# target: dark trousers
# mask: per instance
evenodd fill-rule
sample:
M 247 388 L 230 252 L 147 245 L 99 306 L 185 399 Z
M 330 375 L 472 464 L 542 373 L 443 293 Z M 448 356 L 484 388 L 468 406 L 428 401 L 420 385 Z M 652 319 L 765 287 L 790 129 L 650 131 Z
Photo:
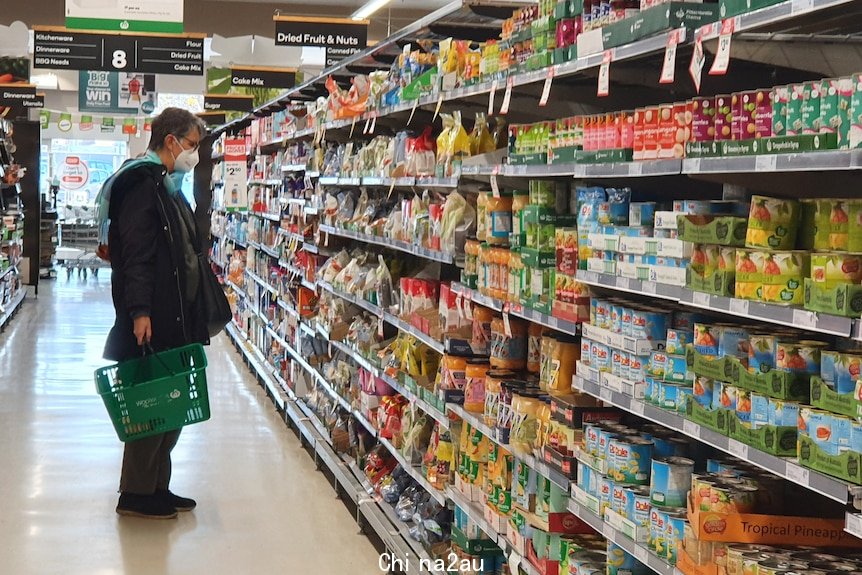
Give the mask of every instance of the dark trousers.
M 120 484 L 120 491 L 140 495 L 152 495 L 157 489 L 166 490 L 169 486 L 171 475 L 171 452 L 177 443 L 181 429 L 133 441 L 127 442 L 125 446 Z

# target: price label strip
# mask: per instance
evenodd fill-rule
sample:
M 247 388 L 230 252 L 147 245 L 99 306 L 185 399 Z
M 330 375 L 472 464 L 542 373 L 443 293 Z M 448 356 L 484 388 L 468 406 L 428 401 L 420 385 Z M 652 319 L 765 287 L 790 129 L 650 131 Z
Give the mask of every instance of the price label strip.
M 729 68 L 731 49 L 731 41 L 734 30 L 735 19 L 731 18 L 723 21 L 722 23 L 718 41 L 718 47 L 715 58 L 709 72 L 709 75 L 725 75 Z
M 681 31 L 677 29 L 670 32 L 668 36 L 663 64 L 659 82 L 661 84 L 672 84 L 675 79 L 675 75 L 677 48 L 680 40 Z
M 509 110 L 513 86 L 514 86 L 514 78 L 510 76 L 507 80 L 506 87 L 500 109 L 499 114 L 502 115 L 506 115 Z
M 604 97 L 609 95 L 609 82 L 610 64 L 613 58 L 613 50 L 606 50 L 604 53 L 598 76 L 597 96 Z
M 691 61 L 689 67 L 689 73 L 695 86 L 697 93 L 700 93 L 702 78 L 703 68 L 705 64 L 705 58 L 702 35 L 698 32 L 693 48 Z

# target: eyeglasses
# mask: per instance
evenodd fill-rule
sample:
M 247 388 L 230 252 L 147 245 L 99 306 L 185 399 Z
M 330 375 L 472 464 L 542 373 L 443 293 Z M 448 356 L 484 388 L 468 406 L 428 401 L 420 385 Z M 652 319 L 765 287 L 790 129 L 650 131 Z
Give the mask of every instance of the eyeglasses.
M 184 140 L 190 144 L 192 145 L 192 147 L 190 151 L 194 151 L 199 149 L 201 141 L 196 141 L 192 140 L 185 136 L 183 136 L 178 138 L 178 141 Z M 182 147 L 182 142 L 181 145 Z

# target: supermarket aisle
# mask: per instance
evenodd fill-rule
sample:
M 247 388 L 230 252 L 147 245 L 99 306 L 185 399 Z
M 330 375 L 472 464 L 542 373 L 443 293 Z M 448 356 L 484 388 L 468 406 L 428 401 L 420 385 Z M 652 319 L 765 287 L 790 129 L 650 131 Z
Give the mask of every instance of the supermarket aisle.
M 173 491 L 198 499 L 198 509 L 173 521 L 150 521 L 118 517 L 114 511 L 122 450 L 93 387 L 92 370 L 105 363 L 100 356 L 105 334 L 112 320 L 109 278 L 60 280 L 42 285 L 38 302 L 31 298 L 0 339 L 0 419 L 4 423 L 0 441 L 0 555 L 4 574 L 156 574 L 376 573 L 377 554 L 331 489 L 250 375 L 224 335 L 208 350 L 212 420 L 186 429 L 174 454 Z

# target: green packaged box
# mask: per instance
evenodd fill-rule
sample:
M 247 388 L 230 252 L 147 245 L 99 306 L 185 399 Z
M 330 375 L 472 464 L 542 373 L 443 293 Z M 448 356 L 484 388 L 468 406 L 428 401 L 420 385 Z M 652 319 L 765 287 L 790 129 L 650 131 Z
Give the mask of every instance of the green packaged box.
M 623 149 L 614 149 L 590 151 L 579 150 L 576 154 L 576 160 L 578 163 L 593 164 L 629 162 L 633 160 L 633 150 L 629 148 Z
M 555 148 L 552 155 L 551 164 L 555 165 L 564 164 L 572 164 L 576 163 L 578 154 L 581 150 L 581 147 L 577 146 L 573 146 L 571 147 L 567 147 Z
M 536 205 L 528 205 L 521 211 L 521 218 L 523 226 L 523 231 L 526 235 L 526 247 L 534 250 L 555 252 L 555 238 L 557 222 L 557 216 L 555 210 L 552 208 Z
M 815 134 L 820 132 L 821 112 L 821 94 L 820 90 L 821 84 L 819 80 L 812 82 L 805 82 L 803 85 L 803 97 L 801 109 L 802 134 Z
M 668 30 L 684 27 L 692 29 L 714 22 L 718 19 L 718 4 L 712 4 L 684 2 L 669 2 L 640 11 L 637 15 L 629 17 L 608 25 L 602 29 L 603 43 L 604 49 L 620 46 Z
M 809 278 L 804 279 L 804 307 L 809 310 L 845 317 L 858 318 L 862 315 L 862 285 L 844 284 L 831 288 L 825 287 Z
M 529 268 L 553 268 L 556 264 L 556 254 L 555 250 L 542 251 L 530 248 L 521 248 L 520 251 L 521 259 L 524 265 Z
M 727 411 L 728 433 L 729 437 L 764 452 L 781 457 L 787 457 L 796 455 L 798 429 L 792 426 L 781 426 L 763 425 L 755 429 L 746 426 L 734 412 Z
M 828 386 L 821 378 L 812 375 L 810 384 L 811 402 L 812 406 L 834 413 L 851 417 L 862 417 L 862 402 L 857 400 L 854 393 L 839 394 Z
M 838 137 L 838 147 L 843 148 L 847 147 L 849 142 L 850 108 L 853 86 L 851 77 L 831 79 L 821 80 L 820 85 L 821 100 L 820 105 L 820 130 L 824 133 L 836 133 Z
M 694 291 L 704 293 L 728 297 L 733 297 L 735 292 L 735 271 L 715 271 L 708 276 L 703 276 L 696 273 L 689 267 L 687 270 L 686 281 L 686 287 Z
M 531 154 L 509 154 L 508 159 L 510 165 L 547 165 L 548 161 L 548 153 L 533 153 Z
M 787 109 L 790 91 L 788 86 L 778 86 L 773 89 L 772 96 L 772 107 L 773 111 L 772 124 L 772 136 L 783 136 L 787 134 Z
M 810 399 L 810 381 L 809 376 L 773 369 L 764 373 L 753 373 L 742 367 L 739 372 L 738 378 L 734 383 L 739 387 L 777 399 L 807 403 Z
M 788 101 L 785 112 L 786 124 L 785 135 L 790 136 L 803 134 L 802 110 L 804 98 L 804 84 L 793 84 L 788 86 Z
M 452 529 L 452 542 L 459 548 L 470 555 L 484 557 L 494 556 L 502 554 L 500 547 L 495 541 L 488 539 L 469 539 L 463 531 L 453 524 Z
M 696 398 L 689 395 L 686 399 L 685 418 L 698 424 L 713 430 L 723 435 L 727 435 L 728 423 L 728 411 L 719 409 L 713 410 L 707 409 L 697 402 Z
M 857 484 L 862 484 L 862 454 L 847 450 L 838 455 L 831 455 L 817 446 L 814 440 L 807 436 L 800 434 L 798 438 L 798 462 L 803 466 L 837 478 Z
M 557 3 L 554 9 L 554 18 L 557 20 L 576 17 L 583 13 L 583 0 L 564 0 Z
M 733 216 L 693 215 L 677 215 L 677 229 L 679 239 L 693 243 L 704 244 L 741 247 L 745 245 L 745 239 L 747 228 L 748 218 Z
M 785 0 L 719 0 L 719 14 L 722 19 L 727 18 L 741 14 L 746 13 L 783 2 Z
M 695 349 L 693 344 L 686 345 L 686 361 L 688 368 L 698 376 L 706 377 L 711 379 L 734 384 L 740 379 L 740 373 L 746 369 L 741 363 L 738 358 L 731 356 L 714 357 L 701 354 Z
M 721 150 L 720 141 L 703 141 L 699 142 L 686 142 L 686 158 L 717 157 L 721 155 Z

